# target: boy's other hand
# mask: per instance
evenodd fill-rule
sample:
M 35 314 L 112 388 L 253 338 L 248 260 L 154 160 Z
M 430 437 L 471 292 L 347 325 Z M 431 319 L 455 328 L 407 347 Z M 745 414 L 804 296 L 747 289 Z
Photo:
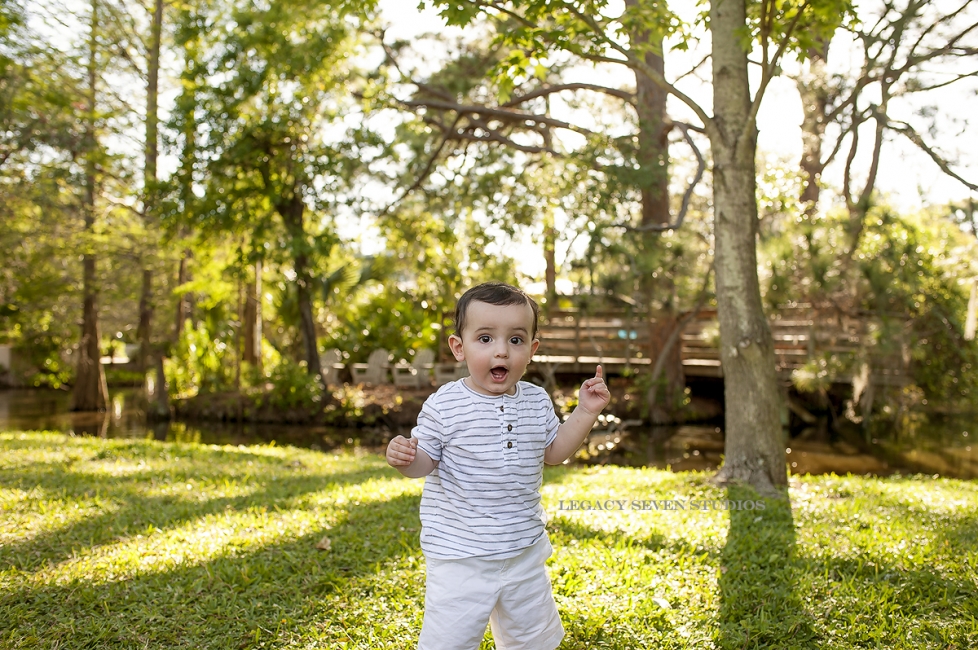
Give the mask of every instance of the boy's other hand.
M 610 392 L 603 378 L 603 370 L 601 365 L 597 365 L 594 377 L 585 381 L 582 385 L 579 394 L 579 405 L 588 412 L 596 416 L 607 406 L 610 401 Z
M 415 460 L 418 440 L 415 438 L 407 439 L 400 435 L 398 435 L 390 441 L 387 449 L 386 458 L 389 465 L 393 467 L 402 467 L 410 465 Z

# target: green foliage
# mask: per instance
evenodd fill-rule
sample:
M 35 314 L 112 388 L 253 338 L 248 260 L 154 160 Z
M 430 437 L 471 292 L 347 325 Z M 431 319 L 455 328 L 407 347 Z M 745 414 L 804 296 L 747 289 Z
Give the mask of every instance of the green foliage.
M 316 409 L 320 407 L 323 397 L 323 387 L 321 381 L 318 377 L 309 374 L 304 362 L 295 363 L 288 360 L 283 360 L 275 365 L 267 376 L 267 382 L 270 386 L 270 390 L 266 389 L 256 396 L 255 405 L 259 407 L 267 403 L 275 409 Z
M 326 338 L 322 344 L 323 348 L 335 348 L 348 355 L 347 361 L 364 362 L 373 350 L 383 348 L 394 354 L 395 359 L 410 359 L 419 348 L 435 349 L 441 327 L 442 314 L 433 306 L 409 292 L 403 291 L 394 286 L 388 288 L 376 285 L 361 292 L 356 299 L 344 305 L 338 305 L 334 312 L 327 317 L 328 326 Z
M 324 408 L 328 421 L 339 423 L 345 423 L 356 421 L 366 424 L 374 424 L 369 418 L 364 416 L 365 408 L 368 403 L 367 397 L 361 386 L 345 384 L 336 389 L 332 394 L 332 401 Z
M 978 405 L 978 343 L 963 339 L 969 287 L 963 285 L 978 272 L 978 241 L 936 210 L 903 216 L 883 204 L 869 210 L 859 246 L 848 263 L 845 251 L 850 224 L 844 215 L 836 212 L 817 216 L 815 220 L 804 219 L 796 206 L 773 212 L 762 230 L 762 254 L 769 269 L 765 284 L 765 301 L 773 308 L 795 302 L 825 302 L 830 299 L 865 318 L 875 319 L 878 324 L 864 350 L 856 355 L 830 354 L 812 361 L 795 375 L 796 386 L 807 390 L 822 388 L 854 372 L 860 353 L 872 364 L 881 359 L 908 356 L 912 381 L 932 403 Z M 857 273 L 855 277 L 846 268 L 850 264 Z
M 819 356 L 808 360 L 803 366 L 793 371 L 791 377 L 793 385 L 801 392 L 814 393 L 827 392 L 833 383 L 838 382 L 841 378 L 851 375 L 855 359 L 850 355 L 831 353 L 824 353 Z
M 807 58 L 813 50 L 820 51 L 841 26 L 856 24 L 856 8 L 852 0 L 819 0 L 797 3 L 780 0 L 762 0 L 747 3 L 748 15 L 745 49 L 749 49 L 752 41 L 762 41 L 767 38 L 771 49 L 790 32 L 786 47 L 801 59 Z
M 229 331 L 216 331 L 203 322 L 195 324 L 188 321 L 165 363 L 165 373 L 171 396 L 175 398 L 185 398 L 200 394 L 220 392 L 233 386 L 234 378 L 234 368 L 227 360 L 233 357 L 233 343 Z
M 106 381 L 109 386 L 141 386 L 145 380 L 144 374 L 138 371 L 128 370 L 106 366 L 105 371 Z
M 866 309 L 883 317 L 883 330 L 878 334 L 881 341 L 890 341 L 898 354 L 900 341 L 910 350 L 913 379 L 928 399 L 949 404 L 965 401 L 978 406 L 978 342 L 965 340 L 963 336 L 968 294 L 959 279 L 973 277 L 978 265 L 978 243 L 964 234 L 950 221 L 924 214 L 918 217 L 903 217 L 884 208 L 870 212 L 862 245 L 857 257 L 867 289 L 865 301 Z

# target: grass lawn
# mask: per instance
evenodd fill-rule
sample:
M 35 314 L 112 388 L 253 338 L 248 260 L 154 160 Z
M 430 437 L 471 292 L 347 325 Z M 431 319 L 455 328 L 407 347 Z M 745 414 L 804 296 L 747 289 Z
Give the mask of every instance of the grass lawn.
M 0 433 L 0 648 L 244 648 L 413 649 L 422 619 L 424 564 L 419 545 L 418 505 L 423 481 L 400 478 L 378 455 L 350 452 L 331 454 L 271 446 L 242 448 L 68 437 L 44 433 Z M 621 468 L 560 468 L 545 471 L 544 496 L 555 553 L 548 564 L 567 634 L 562 649 L 729 648 L 978 648 L 978 483 L 921 477 L 874 478 L 826 476 L 792 478 L 789 500 L 764 500 L 764 510 L 704 510 L 700 500 L 755 500 L 747 489 L 715 489 L 704 474 Z M 568 510 L 571 500 L 605 501 L 624 500 L 624 510 Z M 684 510 L 635 510 L 646 500 L 672 500 Z M 325 536 L 329 550 L 316 549 Z

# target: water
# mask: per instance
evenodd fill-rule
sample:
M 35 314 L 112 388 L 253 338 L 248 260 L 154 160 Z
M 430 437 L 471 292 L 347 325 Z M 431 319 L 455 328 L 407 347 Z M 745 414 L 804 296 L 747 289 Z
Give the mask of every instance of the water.
M 107 413 L 69 413 L 69 393 L 49 390 L 0 390 L 0 430 L 48 430 L 110 438 L 149 438 L 162 441 L 241 445 L 274 443 L 316 449 L 331 449 L 358 444 L 379 451 L 391 434 L 379 430 L 253 423 L 187 422 L 147 423 L 137 389 L 113 390 Z M 798 474 L 845 473 L 876 475 L 913 472 L 968 479 L 978 478 L 978 428 L 973 417 L 960 416 L 929 421 L 922 418 L 906 424 L 901 432 L 881 424 L 864 444 L 855 444 L 825 430 L 810 429 L 785 436 L 789 472 Z M 721 464 L 724 442 L 722 429 L 713 425 L 639 427 L 626 425 L 614 417 L 591 433 L 582 462 L 681 470 L 714 470 Z
M 974 444 L 977 427 L 974 418 L 960 416 L 913 423 L 901 432 L 885 425 L 877 425 L 875 435 L 867 440 L 847 440 L 832 432 L 813 428 L 797 432 L 785 432 L 784 444 L 790 474 L 854 474 L 884 476 L 899 473 L 920 473 L 964 479 L 978 478 L 978 445 Z M 723 429 L 714 425 L 636 427 L 624 426 L 613 417 L 607 427 L 593 431 L 587 442 L 585 463 L 606 464 L 669 469 L 676 471 L 694 470 L 713 471 L 721 465 L 724 446 Z
M 330 449 L 350 445 L 376 446 L 383 443 L 375 431 L 367 430 L 280 424 L 205 422 L 148 422 L 139 389 L 110 390 L 110 403 L 106 413 L 73 413 L 69 411 L 70 394 L 62 391 L 44 390 L 0 390 L 0 431 L 19 430 L 44 430 L 106 438 L 127 438 L 152 439 L 168 442 L 186 442 L 223 445 L 246 445 L 271 443 L 315 449 Z

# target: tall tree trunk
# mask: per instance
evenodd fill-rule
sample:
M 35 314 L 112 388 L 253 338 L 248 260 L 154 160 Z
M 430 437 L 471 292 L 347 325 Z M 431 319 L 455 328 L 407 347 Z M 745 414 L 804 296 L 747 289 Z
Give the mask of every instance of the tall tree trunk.
M 144 374 L 149 368 L 151 353 L 150 346 L 153 308 L 152 299 L 152 270 L 148 268 L 142 268 L 142 281 L 139 305 L 139 321 L 137 329 L 137 339 L 139 343 L 139 348 L 137 360 L 137 369 Z
M 545 271 L 546 293 L 546 312 L 549 313 L 558 307 L 557 302 L 555 249 L 556 245 L 557 233 L 554 224 L 554 219 L 552 211 L 548 210 L 544 217 L 544 255 L 546 267 Z
M 263 265 L 261 261 L 257 261 L 254 266 L 254 279 L 248 289 L 244 311 L 243 335 L 244 341 L 243 360 L 261 371 L 262 312 L 261 314 L 262 272 Z
M 636 71 L 636 110 L 638 118 L 638 159 L 642 172 L 641 196 L 642 200 L 642 226 L 663 225 L 670 223 L 668 136 L 670 125 L 667 114 L 667 92 L 646 74 Z M 649 358 L 655 361 L 665 354 L 660 379 L 661 389 L 648 392 L 648 399 L 662 402 L 662 407 L 650 402 L 647 406 L 654 421 L 670 421 L 675 419 L 674 410 L 685 385 L 680 345 L 666 345 L 679 323 L 679 315 L 674 297 L 675 285 L 671 277 L 653 278 L 650 270 L 645 269 L 640 280 L 640 289 L 648 309 L 650 336 L 647 351 Z M 630 35 L 633 42 L 651 48 L 644 56 L 645 63 L 657 73 L 664 76 L 663 40 L 661 35 L 643 31 Z M 661 241 L 661 233 L 644 231 L 640 233 L 639 247 L 641 256 L 650 267 L 657 267 L 665 250 Z M 637 4 L 637 0 L 625 0 L 629 9 Z
M 151 26 L 151 33 L 147 71 L 147 103 L 145 124 L 146 132 L 144 172 L 144 195 L 143 199 L 144 217 L 147 233 L 155 233 L 157 200 L 158 121 L 158 88 L 163 12 L 163 0 L 155 0 Z M 142 285 L 139 309 L 139 321 L 137 332 L 139 347 L 138 369 L 145 374 L 149 366 L 153 309 L 152 282 L 153 276 L 151 261 L 154 251 L 148 251 L 143 254 Z
M 808 258 L 807 267 L 816 291 L 825 285 L 825 271 L 816 261 L 819 251 L 815 236 L 815 223 L 820 195 L 821 174 L 824 170 L 823 149 L 826 125 L 826 113 L 831 97 L 831 92 L 826 65 L 830 40 L 824 40 L 810 50 L 806 67 L 795 81 L 803 107 L 802 138 L 802 153 L 800 164 L 803 185 L 800 197 L 804 215 L 803 230 Z
M 104 411 L 107 403 L 107 386 L 101 360 L 96 281 L 96 254 L 87 247 L 83 257 L 83 318 L 76 380 L 73 392 L 71 411 Z M 85 139 L 85 194 L 83 207 L 86 233 L 90 235 L 94 230 L 95 216 L 96 176 L 97 170 L 95 161 L 97 144 L 95 119 L 97 90 L 97 49 L 98 7 L 97 0 L 92 1 L 90 42 L 89 46 L 87 116 Z
M 183 33 L 183 38 L 177 41 L 185 58 L 180 80 L 185 92 L 178 100 L 174 109 L 180 121 L 183 143 L 180 155 L 180 166 L 177 176 L 179 188 L 179 198 L 184 223 L 190 222 L 198 202 L 193 190 L 194 176 L 197 160 L 197 119 L 196 112 L 199 106 L 199 98 L 196 91 L 202 82 L 201 77 L 204 66 L 197 60 L 200 52 L 199 35 L 194 29 Z M 193 316 L 193 295 L 189 293 L 179 294 L 175 317 L 174 342 L 179 340 L 187 319 Z M 191 262 L 193 255 L 189 245 L 184 250 L 178 266 L 178 287 L 192 279 Z M 186 6 L 180 9 L 178 21 L 185 25 L 191 23 L 190 8 Z M 187 238 L 191 233 L 184 231 L 180 235 Z
M 290 236 L 293 254 L 293 263 L 296 280 L 300 318 L 300 329 L 303 339 L 304 356 L 309 374 L 321 375 L 315 324 L 312 314 L 311 280 L 309 273 L 308 245 L 304 228 L 304 203 L 299 195 L 294 193 L 289 199 L 285 200 L 276 207 L 282 217 Z
M 810 220 L 815 215 L 820 195 L 820 178 L 824 168 L 822 153 L 826 124 L 826 113 L 830 97 L 829 81 L 825 66 L 830 42 L 826 40 L 819 47 L 810 49 L 806 70 L 797 78 L 796 83 L 802 103 L 803 111 L 802 134 L 802 155 L 800 163 L 803 179 L 803 187 L 800 198 L 804 208 L 804 214 Z
M 771 332 L 763 311 L 757 273 L 756 236 L 758 226 L 756 196 L 756 127 L 745 132 L 751 102 L 749 89 L 747 53 L 743 43 L 746 15 L 745 0 L 714 0 L 710 6 L 710 25 L 712 41 L 714 113 L 717 129 L 712 138 L 716 283 L 721 341 L 721 359 L 724 373 L 726 430 L 724 463 L 717 476 L 718 482 L 743 481 L 765 491 L 787 484 L 786 460 L 780 421 L 780 397 Z
M 179 295 L 176 310 L 176 314 L 175 333 L 174 340 L 179 340 L 184 326 L 187 319 L 190 318 L 192 306 L 192 294 L 187 293 Z M 181 258 L 178 267 L 178 273 L 177 286 L 180 286 L 191 280 L 191 275 L 189 263 L 192 258 L 192 254 L 190 250 L 186 249 Z

